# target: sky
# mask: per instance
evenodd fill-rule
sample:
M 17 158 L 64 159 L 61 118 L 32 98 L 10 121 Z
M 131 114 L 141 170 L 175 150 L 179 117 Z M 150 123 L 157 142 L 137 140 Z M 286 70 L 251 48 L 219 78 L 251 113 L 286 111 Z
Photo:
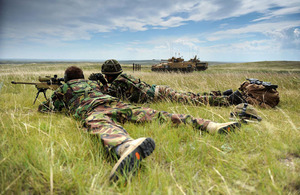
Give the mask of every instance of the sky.
M 0 0 L 0 59 L 23 59 L 100 60 L 112 59 L 123 60 L 139 60 L 166 59 L 173 56 L 182 57 L 187 60 L 197 55 L 201 61 L 221 61 L 236 62 L 285 60 L 300 61 L 300 0 L 161 0 Z

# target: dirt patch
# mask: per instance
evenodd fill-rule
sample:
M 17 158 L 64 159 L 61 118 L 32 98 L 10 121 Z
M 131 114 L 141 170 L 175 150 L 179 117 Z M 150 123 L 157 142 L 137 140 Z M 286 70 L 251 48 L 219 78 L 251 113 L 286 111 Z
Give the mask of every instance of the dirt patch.
M 290 153 L 292 154 L 286 154 L 288 155 L 284 158 L 281 158 L 280 161 L 281 162 L 292 170 L 295 171 L 296 167 L 295 165 L 295 161 L 296 161 L 300 160 L 300 155 L 298 154 Z
M 300 181 L 296 181 L 289 184 L 289 185 L 285 187 L 285 191 L 286 190 L 290 192 L 292 192 L 296 194 L 300 194 Z

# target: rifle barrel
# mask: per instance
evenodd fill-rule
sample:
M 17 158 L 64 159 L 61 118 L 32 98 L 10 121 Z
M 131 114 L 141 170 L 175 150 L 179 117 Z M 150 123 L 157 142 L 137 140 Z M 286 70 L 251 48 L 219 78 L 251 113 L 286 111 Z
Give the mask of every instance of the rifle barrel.
M 19 82 L 11 81 L 12 84 L 25 84 L 36 85 L 37 83 L 23 82 Z

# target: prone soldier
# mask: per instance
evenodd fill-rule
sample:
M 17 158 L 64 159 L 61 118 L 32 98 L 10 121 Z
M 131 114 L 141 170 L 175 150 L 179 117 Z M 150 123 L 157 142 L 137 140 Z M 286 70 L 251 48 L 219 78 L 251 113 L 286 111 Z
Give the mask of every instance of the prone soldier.
M 94 73 L 89 76 L 89 80 L 97 80 L 101 82 L 105 87 L 102 89 L 109 89 L 105 92 L 112 96 L 117 97 L 123 100 L 127 100 L 132 103 L 141 103 L 157 101 L 168 101 L 184 103 L 191 103 L 195 105 L 227 106 L 234 104 L 236 105 L 240 103 L 244 102 L 240 95 L 237 92 L 228 94 L 228 91 L 221 93 L 222 92 L 214 93 L 210 93 L 205 95 L 197 94 L 190 92 L 179 92 L 167 86 L 159 85 L 150 85 L 136 78 L 131 75 L 124 73 L 120 64 L 117 60 L 111 59 L 105 61 L 101 69 L 102 75 L 101 73 Z M 106 82 L 102 74 L 105 74 Z M 107 81 L 111 85 L 108 87 Z
M 227 133 L 232 131 L 241 125 L 237 122 L 217 123 L 212 121 L 183 114 L 173 114 L 163 111 L 159 111 L 148 108 L 136 106 L 124 103 L 115 97 L 102 93 L 99 85 L 94 81 L 84 79 L 83 71 L 79 67 L 71 66 L 65 70 L 65 83 L 56 90 L 49 99 L 41 104 L 38 109 L 40 112 L 59 111 L 64 111 L 72 115 L 76 119 L 81 121 L 86 132 L 97 135 L 103 143 L 109 153 L 117 155 L 118 161 L 114 166 L 110 174 L 110 180 L 114 181 L 118 180 L 120 176 L 126 176 L 136 170 L 141 161 L 152 153 L 155 148 L 155 141 L 151 138 L 143 138 L 133 139 L 125 129 L 120 124 L 127 122 L 140 123 L 156 121 L 163 122 L 170 122 L 177 125 L 182 124 L 189 125 L 198 130 L 205 131 L 211 133 Z

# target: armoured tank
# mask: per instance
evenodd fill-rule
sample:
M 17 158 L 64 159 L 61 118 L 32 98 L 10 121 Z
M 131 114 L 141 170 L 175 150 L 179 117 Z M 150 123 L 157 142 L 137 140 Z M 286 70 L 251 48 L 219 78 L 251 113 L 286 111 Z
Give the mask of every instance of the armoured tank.
M 194 63 L 195 63 L 195 70 L 198 71 L 203 71 L 207 69 L 208 67 L 208 63 L 206 62 L 201 62 L 197 57 L 196 55 L 194 58 L 189 60 L 190 61 Z
M 208 65 L 206 62 L 200 62 L 196 55 L 195 58 L 191 59 L 188 61 L 184 61 L 184 59 L 180 57 L 178 58 L 173 57 L 167 60 L 162 60 L 162 62 L 158 64 L 153 65 L 151 68 L 152 71 L 176 71 L 185 72 L 202 71 L 207 69 Z

